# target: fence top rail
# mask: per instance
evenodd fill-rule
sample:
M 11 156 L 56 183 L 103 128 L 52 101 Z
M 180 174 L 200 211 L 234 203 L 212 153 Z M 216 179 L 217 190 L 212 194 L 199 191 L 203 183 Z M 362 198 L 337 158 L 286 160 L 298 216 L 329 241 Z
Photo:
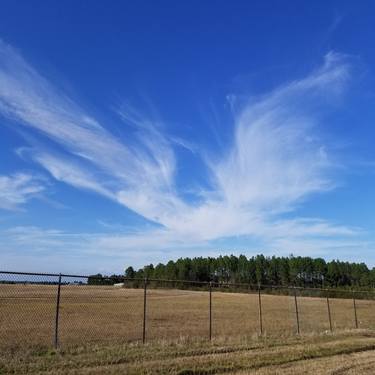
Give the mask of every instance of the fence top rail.
M 0 270 L 0 274 L 5 274 L 20 275 L 37 276 L 42 276 L 55 277 L 59 277 L 60 275 L 61 274 L 49 273 L 32 272 L 28 272 L 10 271 L 6 271 Z
M 89 275 L 80 275 L 57 273 L 26 272 L 14 271 L 8 271 L 0 270 L 0 274 L 31 276 L 62 277 L 66 277 L 80 279 L 103 280 L 128 281 L 138 282 L 142 283 L 147 282 L 161 282 L 179 284 L 186 284 L 206 286 L 212 286 L 217 288 L 224 287 L 239 287 L 257 289 L 282 289 L 306 291 L 327 292 L 352 293 L 352 294 L 359 293 L 368 293 L 375 294 L 375 290 L 364 290 L 329 288 L 322 288 L 306 287 L 287 285 L 289 286 L 277 285 L 258 284 L 246 283 L 214 282 L 215 281 L 197 281 L 187 280 L 165 279 L 143 278 L 131 278 L 120 275 L 109 276 Z
M 196 284 L 209 285 L 211 282 L 200 281 L 184 280 L 162 279 L 140 278 L 131 278 L 124 276 L 120 275 L 112 276 L 84 275 L 80 275 L 59 273 L 50 273 L 32 272 L 6 271 L 0 270 L 0 274 L 16 275 L 25 276 L 37 276 L 58 277 L 62 277 L 77 278 L 97 280 L 119 280 L 128 281 L 145 282 L 143 281 L 152 282 L 162 282 L 185 283 Z

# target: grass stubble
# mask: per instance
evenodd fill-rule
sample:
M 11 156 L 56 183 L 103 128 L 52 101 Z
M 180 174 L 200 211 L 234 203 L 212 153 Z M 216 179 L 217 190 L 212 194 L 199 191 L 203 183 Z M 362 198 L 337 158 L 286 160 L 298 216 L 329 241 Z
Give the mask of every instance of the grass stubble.
M 313 334 L 278 338 L 274 337 L 253 337 L 239 341 L 214 339 L 212 342 L 187 340 L 164 341 L 160 342 L 156 341 L 147 344 L 133 343 L 110 345 L 88 345 L 56 350 L 45 348 L 26 349 L 22 352 L 2 351 L 0 358 L 0 374 L 177 374 L 181 375 L 234 374 L 301 374 L 305 373 L 324 374 L 373 374 L 375 361 L 375 333 L 367 330 L 357 330 L 355 331 L 344 331 L 333 333 Z

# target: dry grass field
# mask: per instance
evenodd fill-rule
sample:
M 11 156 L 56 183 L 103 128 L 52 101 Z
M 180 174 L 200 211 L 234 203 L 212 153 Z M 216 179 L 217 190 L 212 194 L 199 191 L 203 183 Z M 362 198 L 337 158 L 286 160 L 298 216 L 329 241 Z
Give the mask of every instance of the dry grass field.
M 288 338 L 253 337 L 245 340 L 225 341 L 215 339 L 211 342 L 197 341 L 186 342 L 182 341 L 154 342 L 143 345 L 139 343 L 102 345 L 89 345 L 57 350 L 45 349 L 26 350 L 21 352 L 0 351 L 0 374 L 105 374 L 127 374 L 131 375 L 146 374 L 196 375 L 223 374 L 241 375 L 250 374 L 266 375 L 277 374 L 313 374 L 317 375 L 330 374 L 356 374 L 369 375 L 374 373 L 375 357 L 375 334 L 371 331 L 357 330 L 355 331 L 343 331 L 331 334 L 293 336 Z
M 219 292 L 212 292 L 212 342 L 209 341 L 209 293 L 205 291 L 193 291 L 169 289 L 147 289 L 146 345 L 142 345 L 143 309 L 143 289 L 116 288 L 111 286 L 62 285 L 59 326 L 59 350 L 52 349 L 55 319 L 57 286 L 50 285 L 12 284 L 0 284 L 0 374 L 169 374 L 299 374 L 304 373 L 327 374 L 372 374 L 375 363 L 375 302 L 368 300 L 356 300 L 359 330 L 353 330 L 355 322 L 352 299 L 330 299 L 333 333 L 329 331 L 327 303 L 325 298 L 298 297 L 298 301 L 301 335 L 296 335 L 296 320 L 294 296 L 262 295 L 263 335 L 259 336 L 258 294 Z
M 106 344 L 134 342 L 142 339 L 143 313 L 143 289 L 117 288 L 110 286 L 64 285 L 61 288 L 61 297 L 59 327 L 59 342 L 61 347 L 99 343 Z M 57 286 L 52 285 L 12 284 L 0 284 L 0 348 L 48 347 L 52 345 L 54 334 L 56 295 Z M 167 289 L 147 289 L 147 302 L 146 341 L 207 339 L 209 334 L 209 294 L 205 291 L 194 291 Z M 258 294 L 218 292 L 212 294 L 212 337 L 218 339 L 251 338 L 259 334 Z M 262 295 L 263 333 L 266 337 L 287 337 L 295 334 L 297 330 L 294 297 L 290 296 Z M 298 302 L 301 334 L 320 333 L 329 330 L 327 304 L 325 298 L 299 297 Z M 333 330 L 351 329 L 355 326 L 353 303 L 352 299 L 330 299 L 330 304 Z M 375 328 L 375 301 L 365 300 L 356 300 L 359 328 L 366 329 Z

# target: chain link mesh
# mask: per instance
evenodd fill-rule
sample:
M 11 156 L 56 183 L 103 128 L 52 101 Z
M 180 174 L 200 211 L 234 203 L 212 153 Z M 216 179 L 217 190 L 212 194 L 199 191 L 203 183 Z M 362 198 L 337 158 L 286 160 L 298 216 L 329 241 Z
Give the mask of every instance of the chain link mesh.
M 358 292 L 273 286 L 266 286 L 162 280 L 140 280 L 121 277 L 112 278 L 45 274 L 29 274 L 0 272 L 0 350 L 30 347 L 79 346 L 90 344 L 107 344 L 163 340 L 222 340 L 247 338 L 255 335 L 284 336 L 299 333 L 304 334 L 355 328 L 375 328 L 375 301 L 373 292 Z
M 56 308 L 56 296 L 58 281 L 58 276 L 36 275 L 28 275 L 8 274 L 0 273 L 0 348 L 6 348 L 15 349 L 20 347 L 39 346 L 51 346 L 53 343 L 53 337 Z
M 109 279 L 98 279 L 98 284 L 88 284 L 88 278 L 82 278 L 63 277 L 61 289 L 59 323 L 59 341 L 61 345 L 70 345 L 92 343 L 105 343 L 103 344 L 140 340 L 142 336 L 143 294 L 143 289 L 136 288 L 125 280 L 119 283 Z

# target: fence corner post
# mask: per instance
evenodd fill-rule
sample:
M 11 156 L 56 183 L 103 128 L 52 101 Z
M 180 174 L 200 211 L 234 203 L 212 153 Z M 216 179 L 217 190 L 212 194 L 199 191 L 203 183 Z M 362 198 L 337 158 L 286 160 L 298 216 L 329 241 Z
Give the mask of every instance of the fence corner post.
M 296 287 L 294 287 L 294 293 L 295 309 L 296 316 L 297 330 L 297 334 L 300 335 L 300 331 L 299 314 L 297 298 Z
M 353 290 L 352 292 L 353 302 L 354 314 L 355 324 L 355 328 L 358 329 L 358 323 L 357 314 L 356 303 L 355 294 Z
M 261 294 L 261 286 L 259 282 L 258 287 L 258 298 L 259 316 L 259 321 L 260 335 L 263 335 L 263 328 L 262 311 Z
M 327 289 L 326 299 L 327 303 L 327 307 L 329 322 L 330 331 L 332 332 L 333 331 L 332 324 L 331 313 L 329 299 L 328 291 Z
M 57 349 L 59 345 L 58 333 L 59 331 L 59 319 L 60 303 L 61 283 L 61 274 L 60 272 L 58 280 L 58 284 L 56 300 L 55 322 L 54 337 L 54 348 Z
M 145 277 L 144 282 L 144 289 L 143 308 L 143 332 L 142 339 L 143 345 L 146 341 L 146 325 L 147 307 L 147 281 L 148 283 L 147 277 Z
M 212 283 L 210 280 L 209 285 L 209 339 L 211 342 L 212 338 Z

